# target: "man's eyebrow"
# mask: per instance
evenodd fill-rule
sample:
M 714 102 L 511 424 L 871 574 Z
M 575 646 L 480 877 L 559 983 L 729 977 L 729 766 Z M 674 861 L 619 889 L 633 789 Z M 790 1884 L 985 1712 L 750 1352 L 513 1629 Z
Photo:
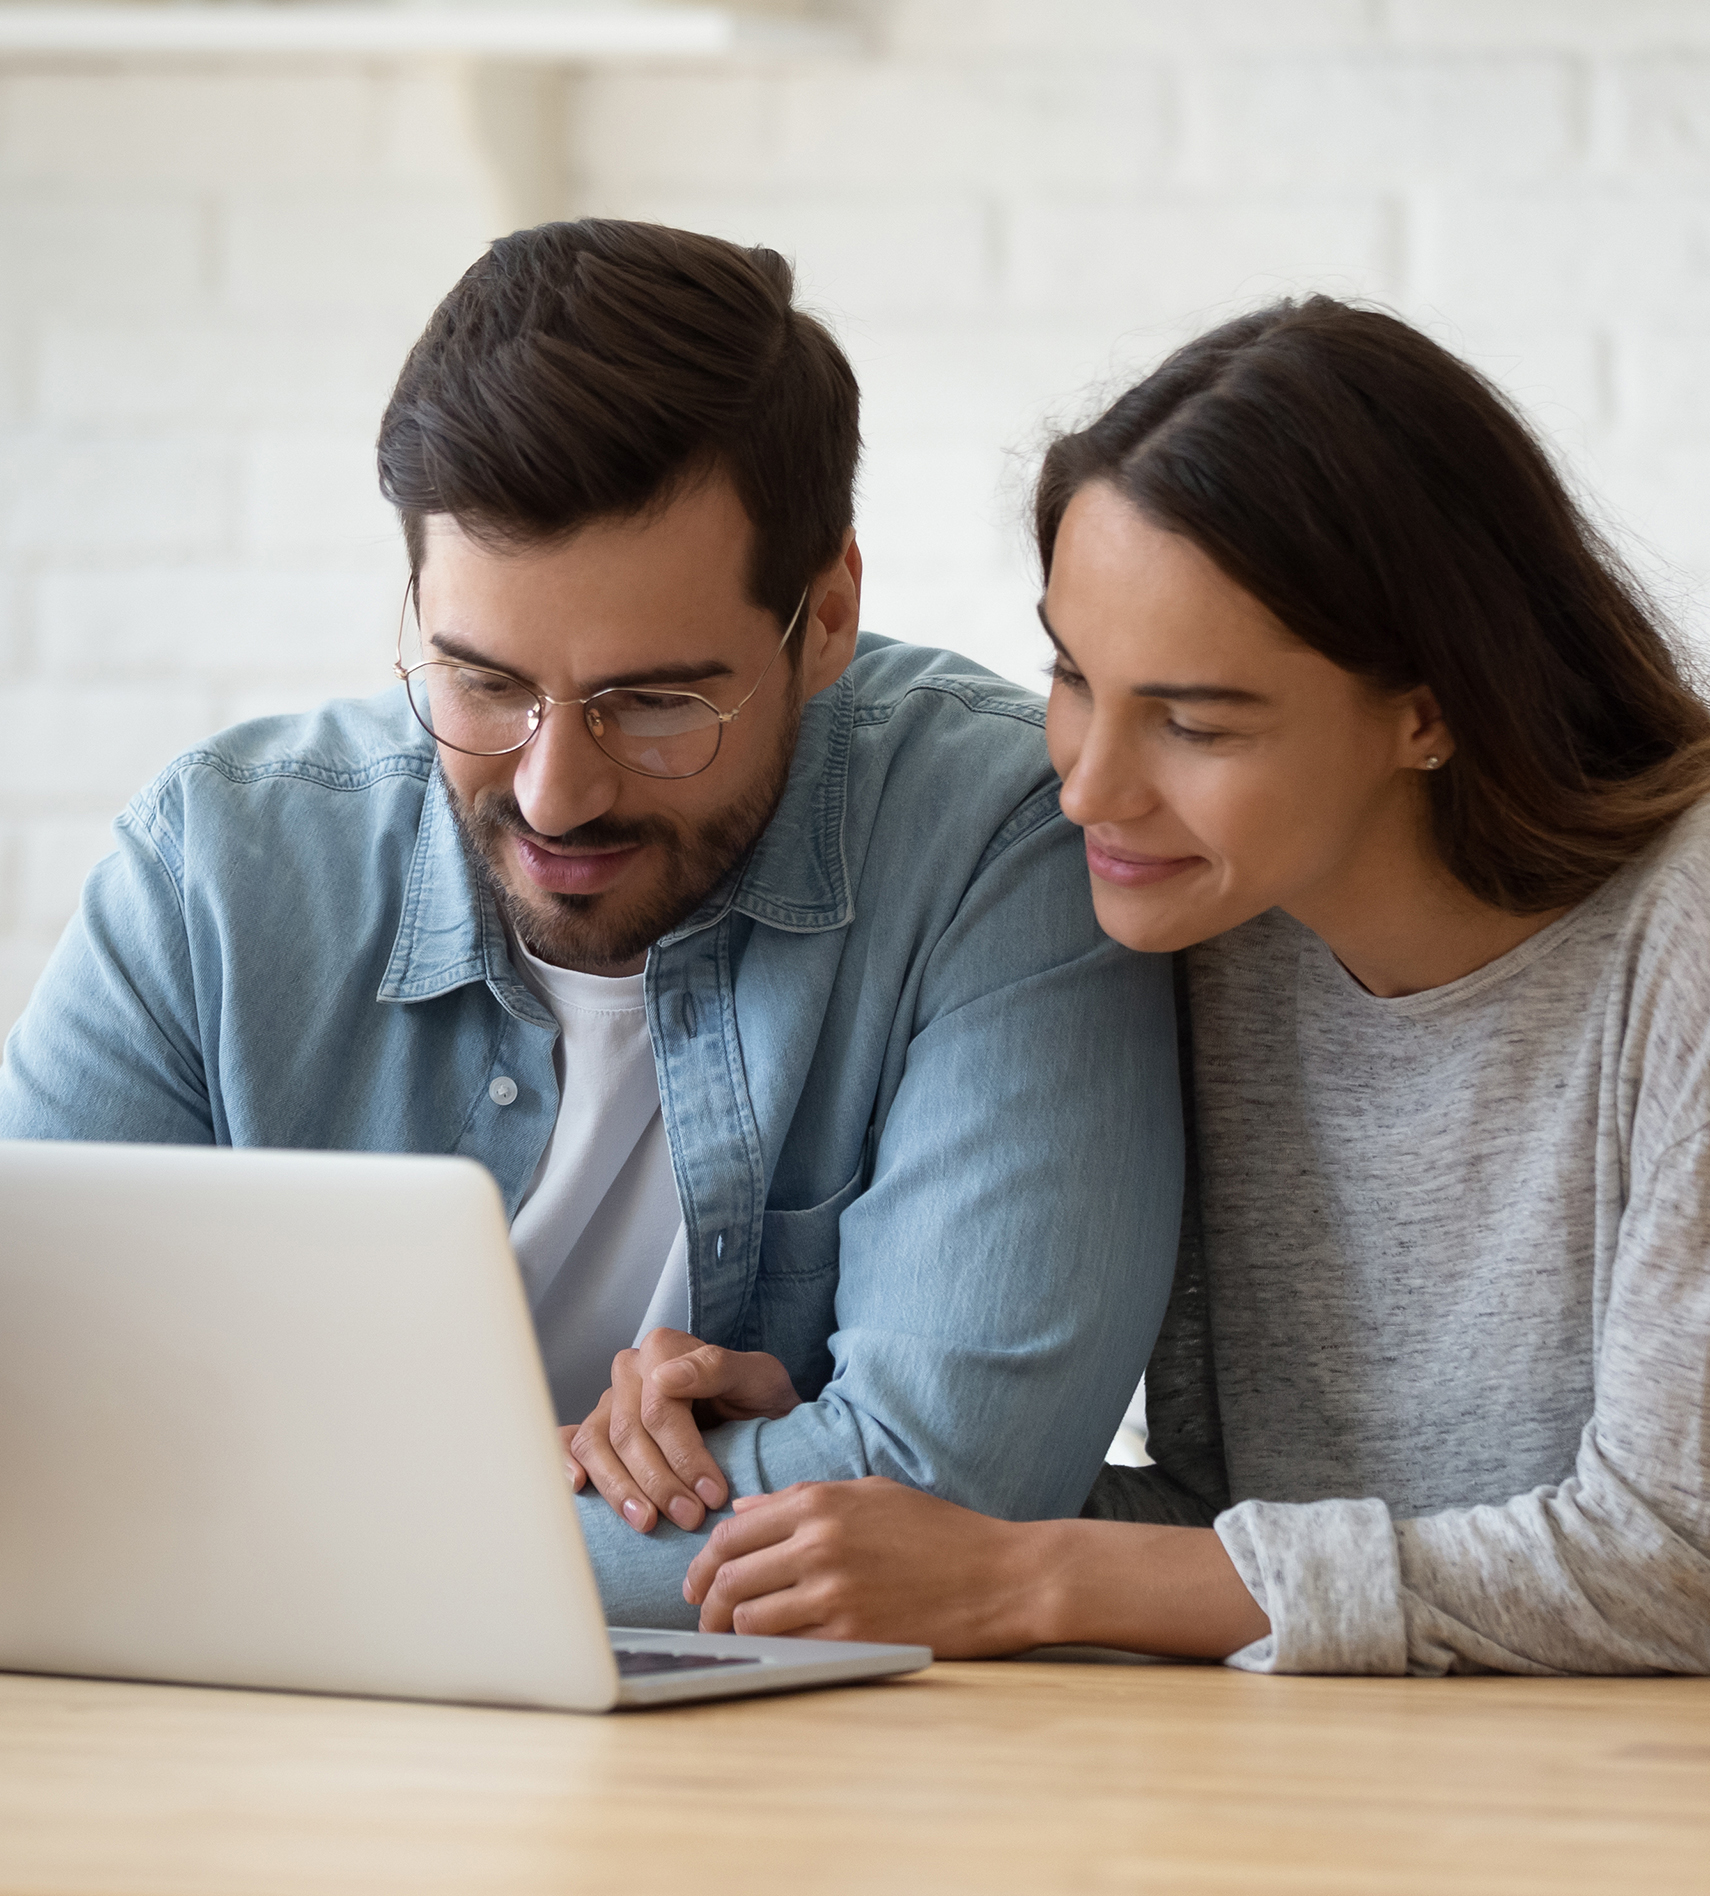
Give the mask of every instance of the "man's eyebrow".
M 691 685 L 734 675 L 734 668 L 722 660 L 709 659 L 698 662 L 677 664 L 618 674 L 587 682 L 586 697 L 608 689 L 652 685 L 662 686 Z M 429 638 L 428 643 L 446 657 L 473 666 L 494 671 L 532 685 L 532 681 L 493 660 L 454 634 L 440 633 Z
M 1268 706 L 1272 701 L 1263 694 L 1232 686 L 1149 681 L 1130 686 L 1131 695 L 1189 704 L 1221 703 L 1243 706 Z M 1041 625 L 1058 653 L 1072 662 L 1071 655 L 1051 626 L 1045 612 L 1044 604 L 1041 600 L 1036 608 Z

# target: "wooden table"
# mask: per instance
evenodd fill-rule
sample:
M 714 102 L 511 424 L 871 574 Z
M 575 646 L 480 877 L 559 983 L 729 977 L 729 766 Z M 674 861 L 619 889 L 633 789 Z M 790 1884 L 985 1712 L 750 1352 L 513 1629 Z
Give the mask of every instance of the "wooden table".
M 258 1896 L 272 1892 L 510 1896 L 579 1891 L 768 1896 L 770 1892 L 1211 1892 L 1626 1893 L 1710 1892 L 1710 1681 L 1331 1680 L 1254 1678 L 1213 1667 L 1034 1664 L 944 1665 L 915 1679 L 800 1696 L 604 1717 L 580 1717 L 0 1676 L 0 1889 L 12 1896 Z

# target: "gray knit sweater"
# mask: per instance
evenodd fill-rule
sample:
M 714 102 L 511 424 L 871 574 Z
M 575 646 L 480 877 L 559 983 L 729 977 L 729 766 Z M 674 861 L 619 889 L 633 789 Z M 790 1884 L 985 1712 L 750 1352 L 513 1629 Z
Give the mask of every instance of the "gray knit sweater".
M 1710 800 L 1585 902 L 1503 958 L 1452 984 L 1399 1000 L 1374 999 L 1314 936 L 1276 910 L 1181 956 L 1191 1023 L 1193 1154 L 1177 1284 L 1147 1378 L 1153 1470 L 1106 1470 L 1087 1511 L 1120 1518 L 1212 1524 L 1274 1628 L 1232 1661 L 1253 1670 L 1337 1672 L 1710 1672 Z

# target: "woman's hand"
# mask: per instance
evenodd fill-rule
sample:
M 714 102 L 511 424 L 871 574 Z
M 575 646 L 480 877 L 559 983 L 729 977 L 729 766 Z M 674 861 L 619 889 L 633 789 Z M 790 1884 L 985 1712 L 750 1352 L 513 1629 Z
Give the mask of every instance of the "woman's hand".
M 701 1608 L 701 1630 L 927 1644 L 939 1657 L 975 1657 L 1022 1650 L 1043 1638 L 1034 1624 L 1041 1594 L 1031 1545 L 1037 1529 L 992 1519 L 880 1477 L 850 1481 L 801 1483 L 768 1495 L 737 1498 L 735 1517 L 720 1523 L 688 1570 L 683 1595 Z
M 994 1656 L 1038 1645 L 1082 1643 L 1155 1654 L 1221 1659 L 1270 1632 L 1269 1620 L 1248 1591 L 1213 1530 L 1084 1520 L 1005 1523 L 878 1477 L 853 1481 L 798 1484 L 769 1495 L 739 1498 L 688 1569 L 683 1596 L 701 1607 L 701 1630 L 759 1635 L 793 1635 L 928 1645 L 941 1658 Z
M 724 1421 L 782 1417 L 800 1403 L 782 1363 L 765 1352 L 729 1352 L 677 1330 L 658 1328 L 647 1334 L 639 1348 L 624 1350 L 613 1359 L 611 1386 L 585 1421 L 561 1430 L 569 1475 L 578 1493 L 589 1481 L 637 1532 L 651 1533 L 662 1512 L 683 1529 L 699 1528 L 708 1510 L 724 1506 L 729 1491 L 721 1469 L 702 1443 L 701 1430 Z

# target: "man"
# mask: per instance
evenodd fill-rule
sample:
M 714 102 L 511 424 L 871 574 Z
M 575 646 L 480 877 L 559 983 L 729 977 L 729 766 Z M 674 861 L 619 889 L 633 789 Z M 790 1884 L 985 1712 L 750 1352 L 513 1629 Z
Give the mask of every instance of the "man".
M 858 436 L 854 378 L 828 333 L 792 307 L 790 270 L 774 253 L 635 224 L 586 220 L 499 241 L 447 297 L 408 359 L 380 430 L 381 486 L 400 511 L 412 568 L 395 693 L 241 727 L 178 760 L 128 808 L 0 1068 L 0 1135 L 469 1154 L 500 1182 L 561 1422 L 597 1409 L 614 1353 L 647 1336 L 650 1365 L 705 1341 L 778 1359 L 783 1398 L 709 1430 L 698 1493 L 664 1473 L 646 1428 L 588 1426 L 576 1454 L 607 1500 L 583 1495 L 582 1520 L 611 1615 L 635 1623 L 692 1623 L 680 1589 L 707 1506 L 796 1480 L 882 1473 L 1011 1518 L 1076 1511 L 1151 1345 L 1172 1270 L 1181 1172 L 1174 1043 L 1165 965 L 1114 947 L 1095 928 L 1079 839 L 1058 815 L 1037 700 L 951 655 L 856 636 L 861 566 L 850 523 Z

